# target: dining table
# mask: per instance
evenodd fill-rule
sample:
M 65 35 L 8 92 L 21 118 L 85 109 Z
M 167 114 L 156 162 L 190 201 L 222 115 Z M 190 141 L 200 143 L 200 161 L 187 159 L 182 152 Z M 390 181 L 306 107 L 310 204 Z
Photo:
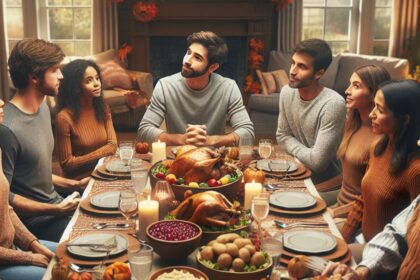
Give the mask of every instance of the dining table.
M 261 225 L 267 235 L 283 234 L 291 228 L 282 228 L 277 225 L 275 221 L 286 224 L 293 224 L 297 225 L 292 229 L 311 229 L 311 226 L 305 225 L 304 223 L 324 224 L 325 226 L 316 228 L 316 229 L 336 237 L 340 244 L 344 242 L 341 246 L 347 246 L 343 240 L 341 234 L 336 225 L 332 217 L 325 207 L 320 211 L 306 215 L 287 215 L 287 213 L 279 213 L 271 207 L 267 218 L 262 221 Z M 113 228 L 107 228 L 97 229 L 91 225 L 101 223 L 107 224 L 110 223 L 125 223 L 126 219 L 121 215 L 99 215 L 96 213 L 86 211 L 86 207 L 79 206 L 75 211 L 59 242 L 61 244 L 73 239 L 84 235 L 88 233 L 118 233 L 125 234 L 129 236 L 136 236 L 136 225 L 131 223 L 129 227 Z M 318 201 L 322 200 L 317 190 L 310 177 L 306 176 L 294 178 L 289 180 L 278 176 L 270 176 L 269 171 L 264 183 L 273 186 L 275 190 L 268 188 L 268 191 L 272 192 L 283 191 L 300 192 L 312 195 Z M 102 180 L 97 176 L 92 176 L 81 197 L 81 202 L 98 193 L 106 191 L 118 191 L 133 188 L 133 184 L 130 178 L 106 180 Z M 154 254 L 152 272 L 164 267 L 168 265 L 156 254 Z M 178 265 L 197 267 L 195 256 L 197 252 L 193 252 L 186 260 Z M 50 280 L 53 266 L 57 263 L 57 258 L 53 258 L 50 262 L 44 275 L 43 280 Z M 354 268 L 355 262 L 350 253 L 347 253 L 346 257 L 340 259 Z M 247 167 L 256 169 L 256 161 L 252 161 L 243 168 Z M 100 160 L 97 166 L 101 166 L 105 162 L 114 157 L 108 157 Z M 146 192 L 151 190 L 150 180 L 147 180 Z M 171 155 L 171 150 L 168 146 L 167 150 L 169 158 Z M 150 157 L 142 157 L 147 164 Z M 297 164 L 302 164 L 294 158 Z M 287 268 L 283 271 L 287 274 Z M 147 166 L 152 166 L 149 162 Z M 282 257 L 282 261 L 287 261 Z

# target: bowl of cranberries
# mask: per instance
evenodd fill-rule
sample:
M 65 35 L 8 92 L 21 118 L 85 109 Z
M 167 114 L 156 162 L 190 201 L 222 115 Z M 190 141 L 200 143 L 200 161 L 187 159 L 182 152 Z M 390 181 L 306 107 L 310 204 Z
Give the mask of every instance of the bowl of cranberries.
M 188 221 L 180 220 L 161 220 L 163 221 L 158 221 L 148 226 L 146 230 L 146 234 L 149 244 L 153 247 L 155 252 L 166 262 L 171 263 L 176 263 L 183 260 L 195 250 L 199 246 L 202 235 L 202 229 L 196 224 Z

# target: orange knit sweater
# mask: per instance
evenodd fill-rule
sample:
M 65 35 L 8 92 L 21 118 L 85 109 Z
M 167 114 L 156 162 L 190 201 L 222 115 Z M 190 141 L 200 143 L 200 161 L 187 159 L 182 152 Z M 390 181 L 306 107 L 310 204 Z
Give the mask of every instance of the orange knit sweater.
M 117 146 L 117 141 L 115 131 L 113 125 L 110 109 L 107 105 L 104 110 L 106 111 L 104 122 L 99 122 L 96 118 L 93 106 L 81 108 L 80 116 L 78 122 L 74 121 L 72 112 L 67 108 L 62 109 L 57 115 L 55 121 L 57 142 L 60 164 L 63 169 L 65 177 L 79 179 L 89 175 L 95 167 L 97 160 L 105 156 L 112 155 L 116 152 Z
M 407 242 L 408 250 L 406 255 L 400 267 L 398 275 L 398 280 L 415 280 L 420 279 L 420 206 L 418 206 L 414 212 L 411 220 L 408 225 L 408 229 L 406 238 Z
M 366 170 L 369 156 L 369 150 L 373 137 L 371 126 L 362 126 L 352 135 L 344 156 L 341 160 L 343 179 L 340 192 L 337 199 L 339 206 L 354 202 L 361 193 L 361 182 Z
M 420 192 L 420 158 L 412 160 L 402 172 L 394 176 L 388 172 L 392 156 L 392 148 L 389 144 L 383 154 L 376 158 L 373 154 L 374 147 L 377 141 L 374 141 L 370 152 L 369 164 L 365 175 L 362 181 L 362 194 L 364 202 L 362 224 L 362 232 L 366 241 L 371 239 L 384 228 L 384 226 L 388 223 L 412 201 Z

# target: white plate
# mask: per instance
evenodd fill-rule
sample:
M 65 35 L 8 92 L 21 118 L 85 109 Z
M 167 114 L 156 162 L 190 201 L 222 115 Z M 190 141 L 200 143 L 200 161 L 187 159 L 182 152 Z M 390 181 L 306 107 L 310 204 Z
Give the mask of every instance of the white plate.
M 271 205 L 287 209 L 294 209 L 301 210 L 310 208 L 316 205 L 317 200 L 311 195 L 304 193 L 300 192 L 284 191 L 279 191 L 281 192 L 276 192 L 270 195 L 269 202 Z
M 284 248 L 300 253 L 311 253 L 316 254 L 329 252 L 336 248 L 337 244 L 335 237 L 320 231 L 304 230 L 291 230 L 284 233 L 284 245 L 283 243 Z
M 271 159 L 273 160 L 267 159 L 263 159 L 265 160 L 261 160 L 257 161 L 257 168 L 265 171 L 272 172 L 286 172 L 291 173 L 296 171 L 297 169 L 297 165 L 295 162 L 291 161 L 287 161 L 276 159 Z
M 109 256 L 117 255 L 127 250 L 128 246 L 128 241 L 122 236 L 117 234 L 107 233 L 96 233 L 94 234 L 90 234 L 78 237 L 70 241 L 68 244 L 92 244 L 90 243 L 99 244 L 103 244 L 107 240 L 108 240 L 114 236 L 116 236 L 117 248 L 111 251 Z M 95 251 L 87 247 L 71 246 L 67 247 L 68 252 L 76 256 L 87 258 L 101 258 L 106 257 L 106 252 L 101 252 Z
M 114 210 L 119 208 L 119 204 L 120 192 L 118 191 L 111 191 L 109 192 L 103 192 L 98 194 L 91 197 L 90 201 L 91 205 L 98 208 L 105 209 Z
M 131 169 L 132 168 L 137 169 L 141 168 L 142 164 L 142 160 L 137 158 L 132 158 L 130 165 L 126 165 L 122 160 L 118 159 L 113 160 L 107 163 L 105 167 L 107 171 L 117 173 L 130 173 Z

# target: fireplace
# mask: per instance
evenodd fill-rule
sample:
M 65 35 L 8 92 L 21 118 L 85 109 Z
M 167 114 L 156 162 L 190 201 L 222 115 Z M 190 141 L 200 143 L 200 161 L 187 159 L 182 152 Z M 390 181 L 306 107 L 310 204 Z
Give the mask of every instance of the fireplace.
M 190 34 L 202 30 L 212 31 L 225 39 L 229 49 L 228 61 L 216 72 L 222 75 L 235 80 L 242 90 L 247 69 L 248 42 L 250 38 L 256 37 L 265 41 L 265 52 L 267 53 L 271 42 L 273 17 L 275 13 L 274 5 L 269 1 L 253 0 L 184 0 L 156 1 L 159 10 L 158 15 L 152 22 L 144 23 L 135 20 L 132 15 L 132 5 L 135 1 L 125 0 L 119 6 L 119 39 L 121 44 L 126 42 L 131 44 L 135 47 L 129 57 L 129 69 L 149 72 L 153 74 L 155 81 L 163 77 L 176 73 L 181 70 L 182 60 L 186 50 L 186 37 Z
M 178 72 L 181 70 L 182 61 L 186 51 L 187 46 L 185 37 L 151 37 L 150 42 L 150 71 L 156 81 L 166 76 L 168 76 Z M 227 62 L 222 65 L 216 72 L 223 76 L 235 80 L 239 86 L 243 85 L 246 73 L 247 62 L 246 58 L 247 50 L 247 38 L 243 36 L 239 37 L 229 36 L 224 38 L 228 46 L 229 52 Z

